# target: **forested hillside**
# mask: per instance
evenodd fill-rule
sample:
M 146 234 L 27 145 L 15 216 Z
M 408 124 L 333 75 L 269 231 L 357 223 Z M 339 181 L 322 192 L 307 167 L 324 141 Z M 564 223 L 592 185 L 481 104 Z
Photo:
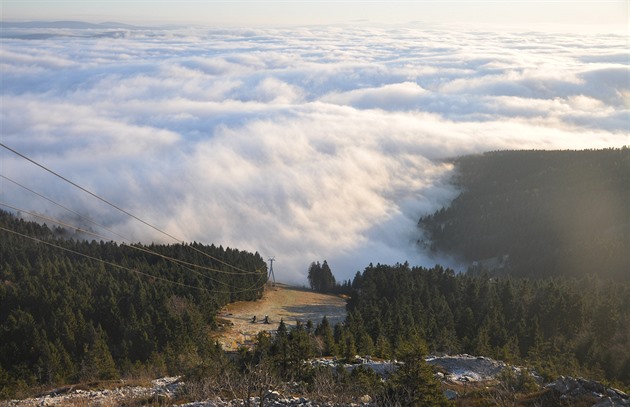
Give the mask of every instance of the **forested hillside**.
M 592 275 L 619 280 L 630 280 L 630 148 L 577 151 L 502 151 L 462 157 L 455 160 L 457 175 L 452 182 L 463 191 L 450 206 L 419 220 L 419 226 L 425 231 L 426 239 L 421 242 L 435 250 L 457 256 L 475 268 L 526 277 L 565 276 L 578 277 Z
M 400 265 L 371 265 L 355 277 L 348 306 L 348 315 L 344 330 L 351 340 L 342 340 L 339 346 L 344 347 L 350 342 L 361 352 L 388 358 L 410 337 L 420 337 L 425 339 L 431 351 L 452 354 L 464 352 L 532 366 L 552 381 L 560 374 L 582 375 L 599 380 L 605 379 L 630 384 L 630 286 L 626 283 L 602 283 L 593 278 L 578 280 L 558 279 L 530 280 L 524 279 L 492 278 L 455 273 L 437 266 L 430 269 Z
M 209 246 L 194 243 L 187 245 L 138 245 L 134 248 L 112 242 L 71 240 L 61 238 L 67 231 L 21 220 L 6 212 L 0 211 L 0 292 L 0 394 L 5 397 L 22 388 L 39 384 L 57 384 L 97 379 L 107 379 L 147 371 L 154 375 L 175 371 L 213 351 L 213 344 L 208 334 L 215 325 L 215 314 L 220 307 L 231 301 L 260 298 L 267 276 L 265 263 L 260 255 L 228 248 Z

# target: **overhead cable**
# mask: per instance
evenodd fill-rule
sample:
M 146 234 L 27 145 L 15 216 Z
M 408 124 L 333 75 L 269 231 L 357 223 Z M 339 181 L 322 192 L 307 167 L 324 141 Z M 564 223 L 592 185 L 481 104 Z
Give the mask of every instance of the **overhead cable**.
M 65 251 L 77 255 L 115 267 L 139 274 L 148 277 L 163 281 L 169 283 L 200 290 L 209 291 L 203 287 L 199 287 L 193 286 L 153 275 L 134 269 L 103 260 L 99 258 L 78 252 L 74 250 L 57 245 L 50 242 L 20 233 L 0 226 L 0 230 L 17 235 L 24 238 Z
M 110 266 L 132 272 L 141 275 L 168 283 L 204 291 L 209 293 L 222 294 L 230 294 L 251 291 L 256 291 L 260 288 L 257 286 L 262 282 L 263 276 L 262 276 L 251 286 L 247 288 L 237 290 L 223 291 L 205 288 L 205 287 L 194 286 L 176 281 L 170 280 L 166 278 L 157 276 L 111 262 L 92 256 L 37 238 L 20 233 L 4 227 L 0 226 L 0 230 L 49 246 L 53 247 L 57 249 L 90 259 Z
M 95 198 L 125 214 L 164 235 L 179 243 L 186 244 L 183 240 L 179 239 L 131 213 L 106 199 L 101 197 L 54 171 L 30 158 L 25 155 L 0 142 L 0 146 L 20 157 L 26 160 L 75 187 Z M 256 272 L 247 271 L 216 258 L 203 251 L 198 249 L 191 245 L 189 247 L 193 250 L 198 252 L 223 264 L 236 270 L 242 271 L 244 273 L 254 273 Z
M 223 274 L 240 275 L 254 273 L 254 272 L 237 273 L 213 268 L 183 261 L 178 259 L 163 255 L 157 252 L 145 248 L 141 248 L 130 243 L 128 244 L 123 241 L 127 240 L 131 243 L 131 239 L 120 234 L 67 207 L 5 176 L 0 174 L 0 177 L 9 181 L 34 194 L 76 215 L 90 223 L 102 228 L 115 235 L 123 239 L 121 244 L 131 248 L 149 253 L 179 264 L 191 266 L 219 273 Z M 23 212 L 35 217 L 46 220 L 71 228 L 80 232 L 94 236 L 107 241 L 109 238 L 91 231 L 86 230 L 53 218 L 48 217 L 4 203 L 0 202 L 0 205 L 10 208 L 14 210 Z M 212 256 L 208 255 L 211 259 L 216 259 Z M 193 269 L 189 271 L 195 272 Z
M 134 250 L 150 254 L 164 259 L 179 265 L 180 266 L 189 271 L 212 281 L 227 286 L 231 285 L 199 272 L 186 266 L 190 266 L 200 268 L 209 271 L 223 274 L 238 275 L 243 275 L 245 274 L 231 272 L 220 270 L 205 266 L 183 261 L 140 246 L 120 242 L 121 246 L 124 246 Z M 107 240 L 107 237 L 91 231 L 77 227 L 57 219 L 33 212 L 2 202 L 0 202 L 0 205 L 29 215 L 35 217 L 66 227 L 70 228 L 80 233 L 86 234 L 97 238 Z
M 125 240 L 131 240 L 104 226 L 72 209 L 65 206 L 55 201 L 12 179 L 1 174 L 0 173 L 0 177 L 10 182 L 35 195 L 40 197 L 57 206 L 77 216 L 82 219 L 107 231 Z

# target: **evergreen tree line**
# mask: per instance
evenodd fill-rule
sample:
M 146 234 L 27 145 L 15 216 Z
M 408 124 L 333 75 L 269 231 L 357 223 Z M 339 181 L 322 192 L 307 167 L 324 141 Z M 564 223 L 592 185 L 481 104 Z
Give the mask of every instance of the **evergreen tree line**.
M 331 293 L 339 290 L 336 280 L 326 260 L 325 259 L 321 265 L 319 262 L 312 262 L 308 269 L 307 279 L 312 290 L 325 293 Z
M 212 350 L 211 330 L 216 327 L 215 317 L 222 306 L 232 301 L 260 299 L 267 276 L 266 264 L 260 255 L 228 248 L 201 245 L 197 243 L 168 245 L 138 245 L 143 251 L 115 243 L 66 239 L 69 231 L 19 219 L 7 212 L 0 211 L 0 225 L 4 228 L 60 246 L 71 251 L 65 251 L 0 230 L 0 385 L 0 396 L 7 397 L 23 389 L 41 384 L 51 385 L 96 379 L 113 379 L 125 375 L 147 372 L 152 375 L 178 371 L 181 366 L 192 363 Z M 216 271 L 179 265 L 145 251 L 150 250 L 185 262 L 210 268 Z M 82 256 L 77 253 L 126 267 L 122 269 Z M 220 260 L 213 260 L 198 251 Z M 244 272 L 225 265 L 231 264 Z
M 449 206 L 420 219 L 419 224 L 425 235 L 418 243 L 439 252 L 447 252 L 480 269 L 498 274 L 535 278 L 553 276 L 582 277 L 595 274 L 603 278 L 630 281 L 630 147 L 617 149 L 574 151 L 501 151 L 457 158 L 453 162 L 457 168 L 452 183 L 463 192 Z
M 314 398 L 325 395 L 327 402 L 349 403 L 350 398 L 368 394 L 380 405 L 448 405 L 432 369 L 423 359 L 428 353 L 449 354 L 465 353 L 487 356 L 534 368 L 547 381 L 554 381 L 560 374 L 587 377 L 624 388 L 630 385 L 630 285 L 593 279 L 574 279 L 558 278 L 539 280 L 490 277 L 486 275 L 458 274 L 439 266 L 431 268 L 411 267 L 407 264 L 385 265 L 370 265 L 347 285 L 336 287 L 348 289 L 347 320 L 334 326 L 325 318 L 315 326 L 310 320 L 289 330 L 282 321 L 274 334 L 260 332 L 252 349 L 241 348 L 233 363 L 224 363 L 219 374 L 216 369 L 216 358 L 205 360 L 196 371 L 196 378 L 214 383 L 214 395 L 230 385 L 216 378 L 227 377 L 242 384 L 241 397 L 259 396 L 263 400 L 267 390 L 284 382 L 301 382 L 300 392 Z M 401 362 L 396 373 L 384 380 L 369 369 L 357 368 L 350 373 L 343 369 L 317 368 L 303 362 L 313 357 L 332 356 L 340 360 L 353 361 L 357 355 L 370 355 L 375 358 L 395 359 Z M 493 400 L 494 390 L 478 396 L 480 400 Z
M 529 364 L 552 381 L 559 374 L 580 375 L 630 385 L 630 284 L 605 282 L 591 278 L 575 280 L 553 278 L 541 280 L 494 278 L 484 275 L 456 274 L 452 271 L 438 266 L 429 269 L 398 264 L 394 266 L 382 265 L 371 265 L 355 276 L 347 306 L 348 314 L 344 326 L 335 327 L 334 342 L 337 354 L 348 355 L 354 352 L 387 358 L 395 354 L 410 337 L 424 337 L 431 352 L 452 354 L 465 353 L 492 357 L 510 362 Z
M 204 383 L 205 392 L 191 395 L 195 399 L 208 397 L 209 395 L 248 400 L 252 396 L 260 396 L 260 405 L 264 405 L 268 389 L 282 387 L 282 383 L 294 383 L 300 386 L 289 391 L 307 395 L 311 400 L 347 404 L 367 394 L 380 405 L 423 406 L 446 406 L 450 404 L 444 396 L 439 382 L 434 376 L 434 369 L 424 361 L 427 351 L 425 342 L 418 336 L 407 337 L 394 354 L 402 362 L 394 373 L 385 380 L 371 369 L 357 366 L 351 372 L 342 367 L 336 369 L 326 366 L 314 366 L 305 362 L 312 357 L 335 356 L 353 362 L 360 348 L 354 344 L 352 332 L 341 323 L 332 327 L 325 317 L 315 327 L 310 320 L 306 324 L 299 322 L 290 330 L 282 320 L 273 335 L 267 332 L 259 332 L 252 348 L 241 347 L 237 355 L 230 360 L 220 352 L 207 359 L 188 374 L 187 379 L 190 383 Z

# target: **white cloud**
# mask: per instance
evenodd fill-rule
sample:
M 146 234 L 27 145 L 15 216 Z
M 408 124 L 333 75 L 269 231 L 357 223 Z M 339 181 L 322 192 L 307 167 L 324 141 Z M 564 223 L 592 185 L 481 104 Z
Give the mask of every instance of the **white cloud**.
M 129 30 L 124 36 L 44 38 L 32 41 L 1 38 L 2 84 L 2 141 L 182 239 L 233 246 L 276 256 L 275 275 L 283 280 L 303 282 L 310 261 L 327 259 L 340 278 L 350 278 L 369 263 L 409 262 L 430 265 L 438 261 L 419 251 L 414 242 L 420 237 L 415 225 L 420 216 L 446 205 L 456 194 L 446 183 L 452 168 L 438 161 L 445 157 L 505 148 L 595 148 L 628 145 L 628 68 L 621 36 L 463 32 L 410 29 L 322 28 L 239 30 Z M 1 173 L 26 184 L 139 240 L 164 240 L 152 230 L 99 203 L 3 150 Z M 54 214 L 56 209 L 1 180 L 2 195 L 14 205 Z
M 264 78 L 252 91 L 251 94 L 254 100 L 265 103 L 273 103 L 286 104 L 299 103 L 302 99 L 302 92 L 300 88 L 274 78 Z
M 414 82 L 405 82 L 401 83 L 389 84 L 376 88 L 372 88 L 356 89 L 340 93 L 334 92 L 321 98 L 322 101 L 339 104 L 350 105 L 361 108 L 381 108 L 387 110 L 404 110 L 412 106 L 419 107 L 422 101 L 422 97 L 426 95 L 427 91 Z

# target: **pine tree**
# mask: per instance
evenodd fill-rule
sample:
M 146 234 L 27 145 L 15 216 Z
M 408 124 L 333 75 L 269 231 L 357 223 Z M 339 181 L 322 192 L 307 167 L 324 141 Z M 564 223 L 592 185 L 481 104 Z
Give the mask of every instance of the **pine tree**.
M 375 356 L 380 358 L 387 359 L 391 357 L 391 347 L 390 343 L 383 335 L 379 335 L 376 341 L 375 346 Z
M 91 337 L 89 345 L 86 345 L 80 373 L 83 380 L 91 380 L 95 379 L 110 380 L 118 378 L 119 374 L 117 370 L 113 359 L 107 345 L 104 332 L 100 326 L 96 329 L 92 329 L 90 335 Z
M 282 318 L 278 326 L 271 350 L 272 355 L 274 355 L 280 366 L 280 371 L 284 374 L 288 373 L 288 369 L 290 354 L 290 350 L 288 330 Z
M 309 282 L 311 289 L 317 291 L 321 285 L 321 266 L 319 262 L 312 262 L 309 268 L 307 278 Z
M 291 362 L 299 378 L 301 375 L 303 362 L 307 359 L 312 356 L 312 346 L 310 338 L 304 327 L 304 325 L 298 321 L 296 327 L 290 332 L 289 336 L 290 356 Z
M 336 288 L 336 281 L 326 260 L 324 260 L 323 264 L 316 262 L 312 262 L 309 268 L 307 277 L 311 288 L 312 289 L 319 292 L 333 292 Z
M 324 316 L 321 323 L 317 327 L 315 331 L 315 335 L 321 338 L 323 345 L 322 350 L 322 354 L 327 356 L 336 355 L 336 348 L 335 341 L 332 328 L 326 316 Z
M 387 383 L 384 393 L 379 396 L 381 403 L 389 405 L 420 406 L 448 406 L 453 405 L 445 397 L 441 388 L 440 382 L 435 379 L 433 369 L 424 359 L 427 352 L 426 343 L 417 337 L 414 337 L 399 349 L 399 358 L 403 363 L 400 367 L 390 378 Z
M 331 292 L 335 290 L 336 286 L 336 281 L 332 272 L 326 260 L 325 259 L 321 267 L 321 286 L 319 291 L 326 292 Z

